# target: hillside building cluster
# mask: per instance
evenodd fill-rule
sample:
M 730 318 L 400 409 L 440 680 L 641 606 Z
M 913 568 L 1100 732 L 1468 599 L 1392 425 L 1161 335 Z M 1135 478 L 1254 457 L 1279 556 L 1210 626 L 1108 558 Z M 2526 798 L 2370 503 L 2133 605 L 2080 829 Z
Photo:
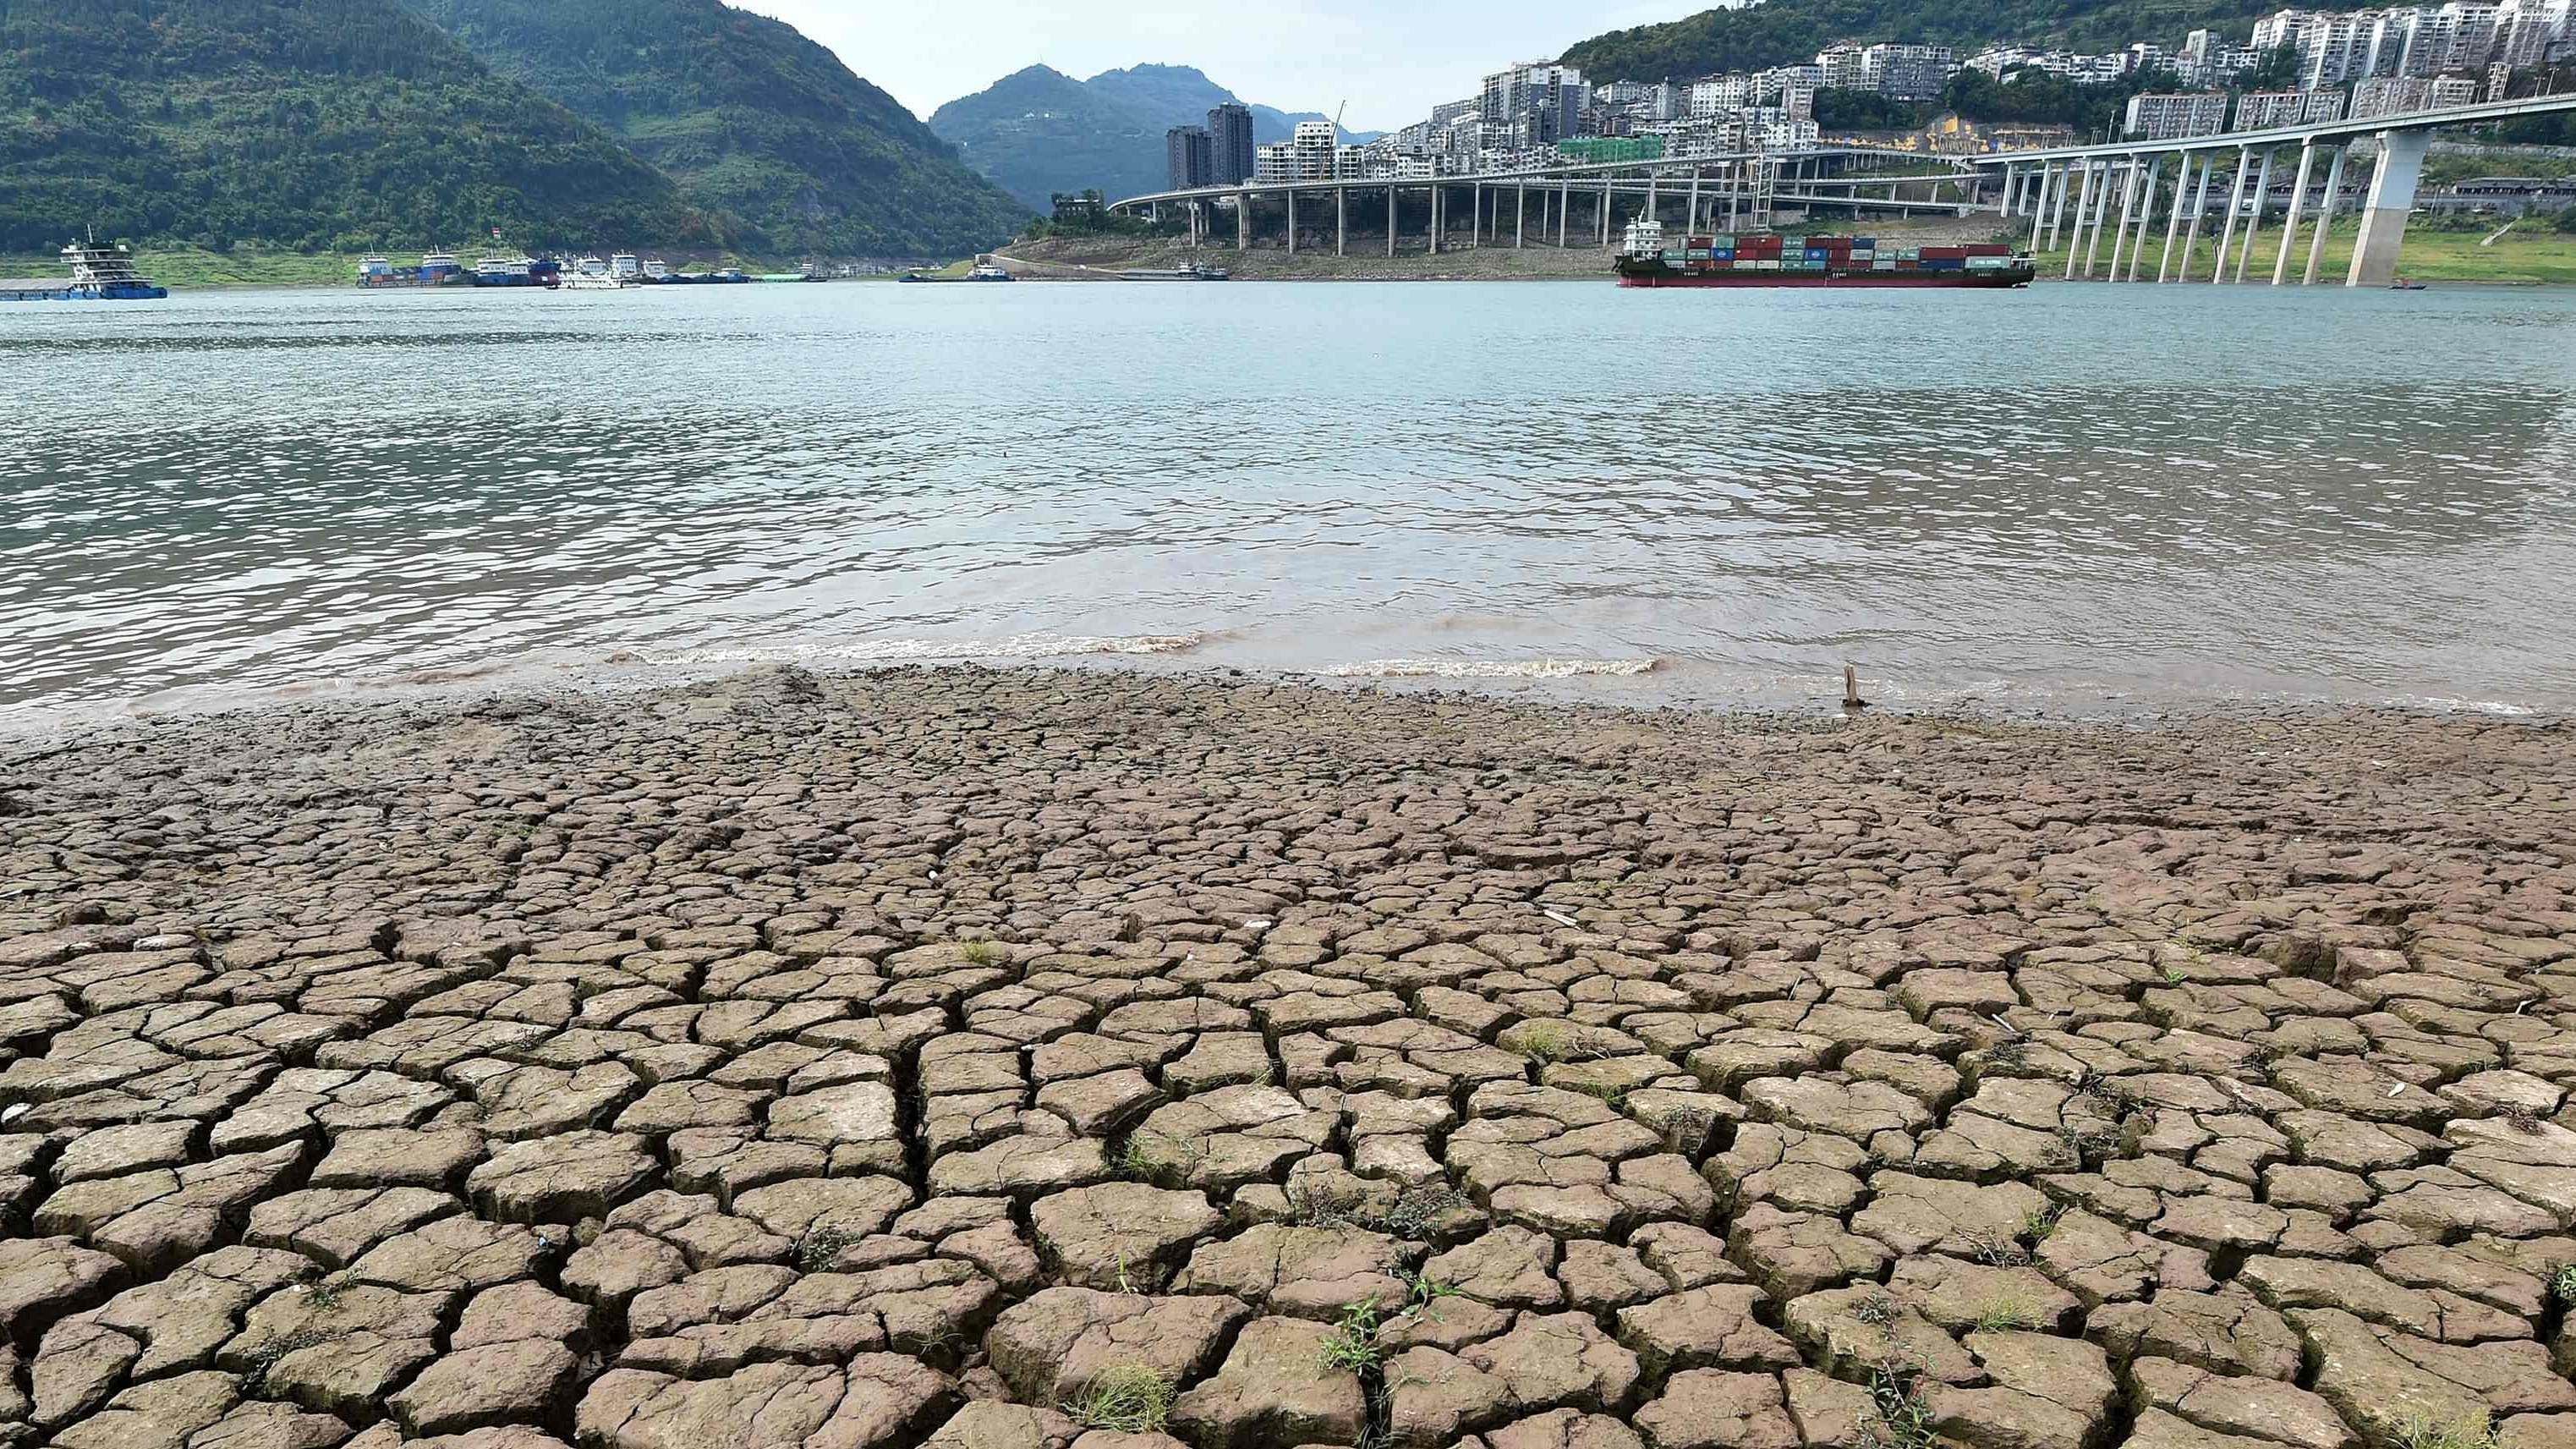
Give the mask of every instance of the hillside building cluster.
M 1588 80 L 1578 68 L 1549 60 L 1513 64 L 1484 77 L 1478 94 L 1435 107 L 1427 118 L 1362 144 L 1349 144 L 1332 121 L 1304 121 L 1286 141 L 1253 146 L 1248 112 L 1234 119 L 1170 132 L 1173 186 L 1340 179 L 1413 179 L 1534 169 L 1577 161 L 1611 162 L 1809 148 L 1821 141 L 1814 105 L 1820 90 L 1859 91 L 1900 103 L 1938 102 L 1961 71 L 1981 71 L 2006 85 L 2035 74 L 2091 86 L 2165 75 L 2197 90 L 2134 95 L 2124 114 L 2126 135 L 2153 140 L 2434 109 L 2502 97 L 2513 72 L 2576 59 L 2570 0 L 2446 0 L 2437 5 L 2336 12 L 2283 9 L 2255 21 L 2242 44 L 2209 29 L 2192 30 L 2178 48 L 2140 42 L 2101 55 L 2000 44 L 1961 57 L 1950 46 L 1858 41 L 1829 45 L 1810 62 L 1682 81 Z M 2292 80 L 2280 89 L 2245 90 L 2244 82 L 2285 52 Z

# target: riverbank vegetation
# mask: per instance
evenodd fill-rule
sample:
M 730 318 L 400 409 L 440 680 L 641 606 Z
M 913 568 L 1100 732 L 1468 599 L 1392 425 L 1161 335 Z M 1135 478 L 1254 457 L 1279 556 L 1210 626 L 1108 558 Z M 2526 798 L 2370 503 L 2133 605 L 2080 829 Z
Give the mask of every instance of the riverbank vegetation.
M 2418 217 L 2409 226 L 2398 271 L 2408 278 L 2430 282 L 2500 284 L 2576 284 L 2576 219 L 2544 216 L 2512 222 L 2492 217 L 2460 218 L 2465 225 L 2446 224 L 2442 219 Z M 2319 278 L 2339 283 L 2348 272 L 2358 225 L 2347 218 L 2330 227 Z M 2245 271 L 2248 278 L 2269 279 L 2280 245 L 2280 216 L 2268 216 Z M 2213 216 L 2193 253 L 2195 278 L 2205 282 L 2215 248 L 2217 217 Z M 2061 277 L 2066 265 L 2064 246 L 2038 253 L 2042 279 Z M 2151 275 L 2163 248 L 2163 226 L 2151 224 L 2142 276 Z M 2312 232 L 2304 225 L 2290 261 L 2292 279 L 2303 274 Z M 2112 240 L 2106 231 L 2098 257 L 2099 270 L 2107 271 Z

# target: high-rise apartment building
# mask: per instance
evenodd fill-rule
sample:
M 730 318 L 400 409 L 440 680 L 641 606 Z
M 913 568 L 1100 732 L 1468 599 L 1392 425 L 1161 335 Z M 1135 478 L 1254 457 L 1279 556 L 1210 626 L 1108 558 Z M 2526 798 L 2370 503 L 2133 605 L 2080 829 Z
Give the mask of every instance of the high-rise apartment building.
M 1512 66 L 1486 77 L 1480 99 L 1480 115 L 1485 122 L 1510 126 L 1522 145 L 1548 145 L 1582 133 L 1582 117 L 1591 100 L 1591 90 L 1577 69 L 1545 60 Z
M 1171 189 L 1178 190 L 1214 185 L 1213 153 L 1210 134 L 1207 128 L 1199 126 L 1180 126 L 1167 130 L 1167 156 Z
M 1251 113 L 1239 102 L 1226 102 L 1207 112 L 1207 130 L 1210 140 L 1210 184 L 1229 185 L 1240 183 L 1253 175 L 1256 161 Z
M 2158 141 L 2218 133 L 2225 129 L 2229 99 L 2225 92 L 2169 94 L 2146 93 L 2131 97 L 2127 104 L 2124 133 L 2128 138 Z

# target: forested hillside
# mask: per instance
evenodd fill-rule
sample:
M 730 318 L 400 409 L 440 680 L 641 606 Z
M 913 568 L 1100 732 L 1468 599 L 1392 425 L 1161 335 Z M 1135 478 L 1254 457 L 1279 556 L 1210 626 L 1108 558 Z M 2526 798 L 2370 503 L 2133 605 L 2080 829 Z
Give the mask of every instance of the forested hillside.
M 1040 64 L 1008 75 L 980 93 L 948 102 L 933 113 L 930 123 L 938 134 L 957 143 L 964 158 L 981 173 L 1032 209 L 1046 206 L 1050 193 L 1094 187 L 1113 198 L 1161 189 L 1166 176 L 1163 126 L 1137 108 Z
M 1754 69 L 1812 59 L 1819 49 L 1838 40 L 1894 41 L 1976 47 L 1992 42 L 2065 43 L 2080 49 L 2111 49 L 2139 40 L 2177 46 L 2190 28 L 2222 25 L 2239 44 L 2250 20 L 2279 6 L 2241 0 L 2184 0 L 2147 6 L 2113 0 L 1768 0 L 1748 8 L 1709 10 L 1678 20 L 1599 35 L 1569 48 L 1562 58 L 1596 81 L 1685 79 L 1729 70 Z
M 668 178 L 559 105 L 491 71 L 427 21 L 389 0 L 0 0 L 0 250 L 43 250 L 93 227 L 102 238 L 191 243 L 218 249 L 248 241 L 314 251 L 462 245 L 498 226 L 518 245 L 718 244 L 718 232 Z
M 679 180 L 693 201 L 733 223 L 746 249 L 766 253 L 889 256 L 956 255 L 1008 239 L 1026 211 L 960 161 L 954 149 L 884 92 L 852 72 L 834 53 L 784 23 L 708 0 L 413 0 L 499 72 L 523 81 L 615 133 L 630 148 Z

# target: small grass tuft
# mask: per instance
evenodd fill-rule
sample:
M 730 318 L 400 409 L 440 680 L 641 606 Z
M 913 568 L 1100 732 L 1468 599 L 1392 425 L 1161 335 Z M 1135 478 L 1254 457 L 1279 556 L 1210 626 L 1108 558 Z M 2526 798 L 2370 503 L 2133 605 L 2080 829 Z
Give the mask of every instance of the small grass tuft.
M 1516 1050 L 1527 1059 L 1542 1066 L 1563 1059 L 1573 1046 L 1571 1036 L 1563 1026 L 1554 1022 L 1541 1021 L 1528 1023 L 1513 1033 Z
M 2499 1438 L 2488 1417 L 2484 1412 L 2446 1421 L 2418 1411 L 2410 1415 L 2392 1430 L 2392 1442 L 2396 1449 L 2499 1449 Z
M 2556 1298 L 2564 1305 L 2576 1308 L 2576 1262 L 2557 1266 L 2551 1277 L 2551 1287 Z
M 2016 1237 L 1981 1228 L 1968 1230 L 1963 1236 L 1974 1258 L 1990 1267 L 2028 1267 L 2033 1260 L 2030 1250 Z
M 1406 1304 L 1400 1315 L 1423 1315 L 1438 1321 L 1436 1305 L 1440 1299 L 1460 1295 L 1461 1291 L 1457 1286 L 1440 1282 L 1424 1272 L 1399 1270 L 1398 1275 L 1407 1287 Z
M 1920 1389 L 1920 1375 L 1883 1366 L 1873 1371 L 1870 1385 L 1871 1411 L 1861 1426 L 1861 1443 L 1869 1449 L 1939 1449 L 1941 1441 L 1933 1415 Z
M 2523 1135 L 2540 1135 L 2543 1129 L 2543 1120 L 2537 1113 L 2526 1107 L 2515 1105 L 2504 1108 L 2501 1118 L 2511 1130 Z
M 340 1276 L 331 1276 L 319 1279 L 309 1284 L 306 1290 L 307 1300 L 314 1309 L 325 1311 L 336 1309 L 350 1286 L 350 1280 Z
M 269 1375 L 284 1358 L 298 1351 L 327 1341 L 327 1335 L 310 1328 L 267 1341 L 250 1354 L 250 1362 L 243 1374 L 245 1386 L 255 1390 L 264 1389 Z
M 1381 1313 L 1375 1299 L 1367 1299 L 1347 1306 L 1325 1339 L 1322 1350 L 1322 1365 L 1328 1369 L 1337 1369 L 1363 1375 L 1377 1368 L 1384 1358 L 1383 1348 L 1377 1341 Z
M 797 1264 L 801 1273 L 826 1273 L 842 1250 L 860 1241 L 863 1236 L 839 1224 L 826 1224 L 807 1233 L 797 1247 Z
M 1899 1306 L 1891 1295 L 1882 1290 L 1865 1296 L 1853 1305 L 1852 1316 L 1866 1326 L 1883 1330 L 1893 1325 L 1899 1316 Z
M 1989 1300 L 1979 1306 L 1974 1322 L 1975 1331 L 1990 1332 L 2036 1329 L 2039 1325 L 2037 1312 L 2033 1305 L 2024 1299 L 2007 1297 Z
M 1110 1367 L 1092 1380 L 1085 1392 L 1069 1403 L 1059 1403 L 1059 1409 L 1084 1427 L 1120 1434 L 1157 1434 L 1165 1428 L 1175 1393 L 1173 1382 L 1153 1367 L 1139 1364 L 1127 1364 Z
M 2034 1210 L 2026 1215 L 2020 1229 L 2020 1239 L 2034 1249 L 2046 1242 L 2056 1230 L 2065 1212 L 2063 1205 L 2053 1205 L 2045 1208 Z
M 1424 1186 L 1406 1190 L 1373 1226 L 1406 1241 L 1426 1241 L 1434 1220 L 1450 1212 L 1475 1207 L 1473 1199 L 1456 1189 Z
M 1130 1135 L 1111 1155 L 1110 1169 L 1114 1177 L 1170 1188 L 1183 1187 L 1208 1155 L 1205 1144 L 1164 1133 L 1137 1132 Z
M 997 943 L 989 940 L 977 939 L 963 942 L 960 946 L 960 954 L 967 963 L 980 967 L 991 967 L 1001 965 L 1005 958 L 1004 949 Z

